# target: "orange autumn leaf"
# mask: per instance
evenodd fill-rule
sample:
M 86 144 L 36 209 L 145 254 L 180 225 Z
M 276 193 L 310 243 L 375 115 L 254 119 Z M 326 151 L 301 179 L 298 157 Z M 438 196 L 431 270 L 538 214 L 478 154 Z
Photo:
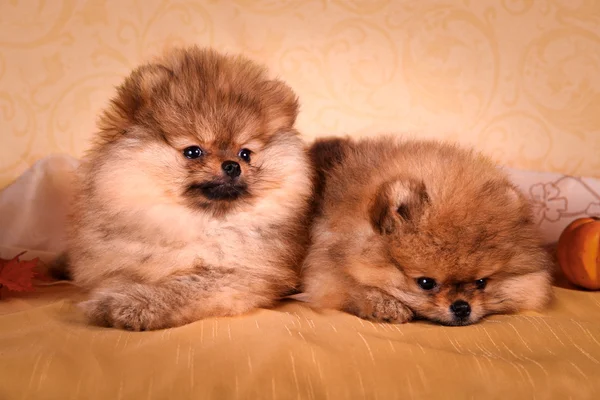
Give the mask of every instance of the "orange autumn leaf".
M 36 274 L 34 270 L 39 261 L 38 257 L 32 260 L 24 261 L 19 260 L 19 257 L 25 253 L 20 253 L 17 256 L 10 260 L 0 259 L 0 286 L 5 286 L 8 290 L 15 291 L 34 291 L 32 280 Z

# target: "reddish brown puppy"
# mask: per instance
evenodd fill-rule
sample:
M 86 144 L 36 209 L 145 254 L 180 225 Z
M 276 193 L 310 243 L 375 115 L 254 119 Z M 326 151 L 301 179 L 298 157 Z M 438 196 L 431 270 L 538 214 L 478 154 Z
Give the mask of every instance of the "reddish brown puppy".
M 311 153 L 322 190 L 312 231 L 313 242 L 303 268 L 304 296 L 316 306 L 343 310 L 361 317 L 378 321 L 407 322 L 416 316 L 449 325 L 467 325 L 478 321 L 488 314 L 540 308 L 546 305 L 551 296 L 549 258 L 541 246 L 528 202 L 497 167 L 485 157 L 452 145 L 423 141 L 401 141 L 391 136 L 354 142 L 346 139 L 319 140 L 312 146 Z

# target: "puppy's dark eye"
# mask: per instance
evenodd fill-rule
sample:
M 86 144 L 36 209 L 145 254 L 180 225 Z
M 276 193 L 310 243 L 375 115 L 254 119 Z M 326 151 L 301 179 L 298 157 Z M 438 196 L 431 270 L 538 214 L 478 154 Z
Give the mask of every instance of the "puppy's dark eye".
M 201 148 L 197 146 L 190 146 L 186 148 L 183 151 L 184 156 L 189 159 L 195 159 L 201 156 L 203 153 Z
M 437 285 L 436 281 L 434 279 L 426 277 L 421 277 L 416 279 L 417 284 L 424 290 L 430 290 L 434 289 Z
M 251 157 L 252 151 L 249 150 L 245 148 L 244 148 L 242 149 L 241 149 L 238 155 L 240 158 L 246 162 L 250 162 L 251 161 Z
M 483 290 L 486 286 L 487 284 L 487 280 L 486 278 L 482 278 L 475 281 L 475 286 L 476 284 L 477 289 Z

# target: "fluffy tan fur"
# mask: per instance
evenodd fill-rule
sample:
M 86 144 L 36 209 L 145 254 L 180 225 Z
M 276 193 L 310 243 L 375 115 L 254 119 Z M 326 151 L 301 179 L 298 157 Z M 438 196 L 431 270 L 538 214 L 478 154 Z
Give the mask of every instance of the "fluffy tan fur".
M 111 106 L 102 115 L 100 129 L 79 173 L 78 192 L 72 217 L 67 254 L 70 272 L 76 283 L 90 290 L 90 298 L 81 305 L 91 321 L 97 324 L 135 330 L 156 329 L 181 325 L 204 317 L 240 314 L 257 307 L 267 307 L 297 287 L 299 269 L 305 253 L 308 234 L 306 221 L 312 188 L 310 163 L 304 145 L 293 127 L 298 107 L 296 96 L 288 86 L 267 76 L 265 69 L 242 57 L 227 56 L 208 49 L 192 48 L 172 50 L 154 61 L 135 69 L 119 88 Z M 226 161 L 238 162 L 241 174 L 237 178 L 228 177 L 223 166 Z M 194 160 L 184 157 L 184 149 L 197 145 L 203 154 Z M 251 156 L 249 162 L 241 158 L 240 149 L 249 149 Z
M 312 231 L 313 242 L 303 268 L 304 297 L 319 307 L 343 310 L 368 319 L 403 323 L 417 316 L 449 325 L 464 325 L 476 322 L 488 314 L 510 312 L 523 309 L 538 309 L 546 305 L 551 296 L 550 260 L 540 243 L 527 200 L 509 181 L 503 172 L 486 158 L 473 152 L 451 145 L 425 141 L 403 141 L 390 136 L 354 142 L 346 139 L 320 139 L 311 147 L 311 155 L 317 170 L 318 184 L 322 191 L 315 212 L 316 217 Z M 435 285 L 427 290 L 418 284 L 424 278 Z

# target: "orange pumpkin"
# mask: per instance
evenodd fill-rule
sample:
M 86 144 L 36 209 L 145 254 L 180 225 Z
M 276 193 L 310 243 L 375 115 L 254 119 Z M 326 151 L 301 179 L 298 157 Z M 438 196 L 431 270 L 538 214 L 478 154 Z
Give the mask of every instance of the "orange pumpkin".
M 587 289 L 596 290 L 600 289 L 600 218 L 589 217 L 577 219 L 567 226 L 562 233 L 559 239 L 556 255 L 561 268 L 568 280 L 572 283 Z

